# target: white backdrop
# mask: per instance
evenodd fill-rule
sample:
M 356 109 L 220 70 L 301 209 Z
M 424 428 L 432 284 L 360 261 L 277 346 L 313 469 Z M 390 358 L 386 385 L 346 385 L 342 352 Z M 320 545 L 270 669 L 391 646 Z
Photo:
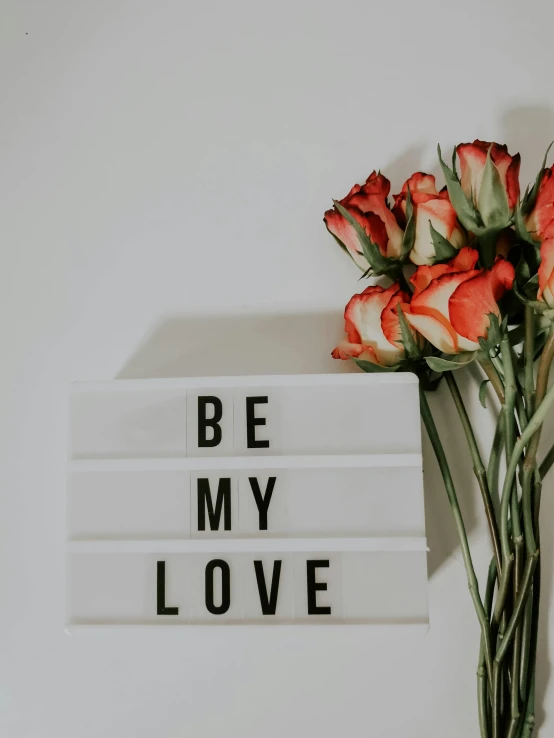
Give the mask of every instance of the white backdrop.
M 425 446 L 427 523 L 429 542 L 431 628 L 427 636 L 377 635 L 369 629 L 186 629 L 149 633 L 102 633 L 69 638 L 64 632 L 63 538 L 68 381 L 77 379 L 340 370 L 328 354 L 341 333 L 342 306 L 358 287 L 356 269 L 335 245 L 320 219 L 332 200 L 378 167 L 392 179 L 394 192 L 418 168 L 436 173 L 435 145 L 480 138 L 505 141 L 524 156 L 523 179 L 533 176 L 554 133 L 554 94 L 552 86 L 554 8 L 549 0 L 383 1 L 238 0 L 194 3 L 189 0 L 4 0 L 0 7 L 1 136 L 0 401 L 2 465 L 0 527 L 0 738 L 266 738 L 303 735 L 414 738 L 469 738 L 478 735 L 475 700 L 478 629 L 434 461 Z M 444 393 L 433 401 L 451 449 L 458 448 L 455 469 L 481 576 L 489 558 L 478 499 L 454 416 Z M 541 632 L 540 695 L 548 713 L 542 736 L 554 731 L 554 681 L 544 687 L 554 646 L 554 620 Z M 491 417 L 474 399 L 471 406 L 484 448 L 490 440 Z M 552 597 L 552 539 L 545 535 L 545 617 Z M 544 520 L 553 515 L 554 476 L 546 485 Z M 368 407 L 368 423 L 379 423 Z

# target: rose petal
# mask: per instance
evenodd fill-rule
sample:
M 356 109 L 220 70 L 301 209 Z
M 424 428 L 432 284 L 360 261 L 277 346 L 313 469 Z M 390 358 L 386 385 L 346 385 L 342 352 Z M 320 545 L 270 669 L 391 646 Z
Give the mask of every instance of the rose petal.
M 545 236 L 540 249 L 541 262 L 538 271 L 539 286 L 537 298 L 546 302 L 550 307 L 554 307 L 554 220 L 546 230 L 544 236 Z
M 534 208 L 526 221 L 526 226 L 529 232 L 539 239 L 542 239 L 547 228 L 554 219 L 554 166 L 549 169 L 544 169 Z
M 460 284 L 479 274 L 478 269 L 469 271 L 446 274 L 436 279 L 423 291 L 413 297 L 410 308 L 412 314 L 430 315 L 442 323 L 446 330 L 452 330 L 452 340 L 453 346 L 456 350 L 474 350 L 475 346 L 451 326 L 449 303 L 451 297 Z M 428 339 L 433 343 L 432 339 Z
M 405 304 L 409 302 L 410 296 L 406 293 L 402 291 L 398 291 L 393 295 L 381 314 L 381 325 L 383 333 L 388 341 L 399 349 L 404 350 L 402 342 L 402 336 L 399 316 L 396 308 L 399 303 Z
M 415 206 L 416 220 L 414 248 L 410 255 L 411 261 L 416 264 L 432 264 L 435 257 L 435 249 L 430 230 L 430 224 L 444 237 L 449 240 L 457 224 L 456 212 L 449 201 L 437 197 L 424 203 Z
M 420 314 L 415 314 L 406 310 L 405 315 L 409 324 L 423 336 L 434 346 L 444 353 L 454 354 L 457 353 L 457 347 L 451 331 L 442 322 L 431 316 Z
M 480 144 L 484 142 L 475 141 L 473 144 L 468 143 L 457 145 L 457 152 L 460 162 L 461 178 L 461 186 L 467 198 L 476 202 L 479 194 L 482 178 L 487 156 L 488 147 L 484 149 Z
M 477 262 L 479 257 L 479 252 L 475 249 L 468 247 L 463 247 L 452 261 L 448 263 L 438 264 L 431 266 L 420 266 L 409 281 L 414 285 L 416 295 L 428 287 L 432 280 L 438 278 L 444 274 L 472 270 Z
M 378 362 L 374 351 L 371 347 L 365 346 L 361 344 L 351 343 L 347 341 L 341 341 L 338 345 L 332 352 L 332 357 L 336 359 L 348 360 L 352 358 L 356 358 L 369 361 L 372 363 L 378 364 Z
M 508 202 L 510 209 L 514 209 L 518 202 L 520 189 L 519 182 L 519 176 L 521 160 L 520 154 L 518 153 L 513 157 L 507 169 L 504 181 L 508 197 Z
M 504 259 L 499 259 L 493 266 L 491 270 L 483 271 L 460 285 L 451 296 L 449 302 L 449 311 L 451 324 L 458 334 L 471 341 L 477 343 L 479 337 L 486 337 L 490 322 L 488 314 L 500 314 L 497 302 L 507 289 L 511 289 L 515 273 L 513 265 Z
M 488 152 L 490 148 L 492 161 L 497 168 L 508 197 L 509 208 L 513 209 L 517 203 L 519 196 L 519 181 L 520 155 L 511 156 L 508 152 L 507 146 L 489 142 L 475 140 L 472 144 L 468 143 L 458 145 L 457 150 L 460 162 L 462 188 L 467 197 L 477 203 Z
M 365 271 L 369 268 L 368 262 L 361 253 L 361 246 L 356 231 L 337 210 L 333 209 L 324 213 L 324 220 L 328 229 L 346 248 L 357 265 Z M 379 248 L 382 254 L 385 255 L 388 242 L 387 232 L 384 224 L 378 216 L 372 213 L 364 214 L 357 208 L 348 206 L 347 210 L 358 222 L 363 228 L 366 233 Z
M 379 217 L 384 224 L 387 232 L 388 241 L 384 255 L 390 258 L 399 258 L 401 252 L 403 232 L 392 211 L 388 208 L 387 197 L 391 187 L 388 179 L 382 175 L 373 172 L 364 184 L 357 192 L 352 192 L 341 204 L 358 208 L 361 212 L 366 214 L 373 213 Z
M 404 351 L 388 341 L 382 329 L 381 316 L 393 295 L 398 291 L 398 285 L 393 285 L 386 290 L 379 286 L 370 287 L 361 294 L 353 296 L 347 305 L 345 311 L 345 327 L 350 343 L 361 343 L 365 346 L 369 346 L 374 350 L 377 362 L 384 366 L 389 366 L 398 362 L 404 356 Z

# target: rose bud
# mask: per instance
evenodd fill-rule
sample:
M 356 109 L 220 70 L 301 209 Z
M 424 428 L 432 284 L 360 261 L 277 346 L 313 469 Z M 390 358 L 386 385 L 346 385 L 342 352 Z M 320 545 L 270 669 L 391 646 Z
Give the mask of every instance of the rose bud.
M 475 269 L 479 255 L 476 250 L 465 246 L 450 263 L 419 267 L 411 279 L 415 291 L 410 304 L 403 307 L 407 322 L 442 352 L 452 354 L 479 349 L 478 338 L 487 336 L 490 321 L 488 316 L 492 314 L 499 315 L 498 301 L 506 291 L 512 288 L 515 272 L 513 264 L 499 257 L 490 270 Z
M 543 171 L 534 206 L 531 212 L 527 217 L 525 223 L 527 229 L 532 237 L 540 241 L 544 238 L 545 232 L 550 224 L 554 219 L 554 166 Z
M 370 286 L 360 294 L 354 295 L 346 306 L 344 315 L 347 340 L 342 341 L 332 352 L 333 358 L 340 359 L 355 358 L 386 367 L 393 366 L 405 359 L 405 351 L 401 341 L 400 322 L 396 307 L 400 303 L 407 304 L 410 298 L 408 294 L 402 291 L 397 283 L 386 289 L 380 286 Z
M 450 201 L 445 187 L 440 193 L 436 189 L 434 176 L 418 172 L 405 182 L 400 194 L 394 196 L 395 203 L 393 209 L 398 221 L 405 226 L 407 199 L 409 190 L 413 208 L 413 216 L 415 220 L 415 238 L 413 247 L 410 253 L 410 260 L 417 265 L 432 265 L 436 256 L 436 251 L 430 225 L 456 249 L 461 248 L 466 242 L 466 234 L 457 219 L 456 213 Z
M 338 202 L 358 221 L 372 241 L 376 244 L 384 257 L 395 259 L 400 257 L 402 245 L 403 233 L 388 205 L 387 199 L 390 191 L 390 182 L 383 175 L 373 172 L 362 186 L 356 184 L 345 198 Z M 350 255 L 358 266 L 365 271 L 370 266 L 361 252 L 361 247 L 355 230 L 337 210 L 334 208 L 325 212 L 324 220 L 328 230 L 340 243 Z
M 519 183 L 520 155 L 511 156 L 508 152 L 506 145 L 476 140 L 472 143 L 458 144 L 457 149 L 461 172 L 461 186 L 468 200 L 473 202 L 480 214 L 485 227 L 500 228 L 507 226 L 511 215 L 518 201 L 519 195 Z M 489 152 L 492 166 L 484 180 Z M 485 187 L 481 186 L 485 180 Z
M 554 220 L 552 220 L 549 226 L 542 232 L 543 238 L 540 250 L 541 261 L 538 270 L 538 275 L 539 287 L 537 295 L 538 300 L 544 301 L 550 308 L 554 308 Z

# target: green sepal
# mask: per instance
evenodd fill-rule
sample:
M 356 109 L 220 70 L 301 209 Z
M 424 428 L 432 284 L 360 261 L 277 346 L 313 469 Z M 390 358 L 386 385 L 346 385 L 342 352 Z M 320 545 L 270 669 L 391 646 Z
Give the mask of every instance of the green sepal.
M 541 315 L 546 319 L 550 321 L 554 320 L 554 310 L 546 302 L 537 299 L 538 283 L 538 274 L 535 274 L 520 288 L 514 280 L 513 291 L 521 302 L 532 307 L 535 312 Z
M 405 260 L 413 248 L 415 241 L 415 215 L 410 190 L 408 186 L 406 201 L 406 226 L 402 242 L 401 251 L 401 261 Z
M 422 354 L 421 350 L 409 326 L 403 313 L 402 308 L 398 304 L 397 311 L 401 330 L 402 342 L 406 355 L 408 358 L 416 361 L 420 359 Z
M 481 349 L 485 354 L 488 357 L 491 351 L 496 351 L 507 329 L 507 316 L 500 322 L 497 315 L 494 313 L 490 313 L 486 316 L 489 318 L 489 326 L 486 338 L 481 337 L 477 338 Z
M 486 396 L 487 384 L 488 384 L 490 380 L 486 379 L 481 382 L 479 389 L 479 400 L 483 408 L 486 409 L 487 407 L 486 400 Z
M 382 373 L 393 372 L 397 371 L 401 367 L 398 364 L 391 367 L 385 367 L 368 361 L 362 360 L 352 357 L 352 359 L 360 369 L 367 373 Z
M 509 226 L 511 219 L 511 215 L 506 191 L 497 168 L 492 159 L 491 154 L 492 144 L 488 151 L 480 187 L 477 206 L 481 217 L 486 228 L 489 229 L 499 230 Z
M 361 281 L 362 279 L 369 278 L 373 273 L 372 267 L 371 266 L 366 270 L 365 270 L 363 274 L 359 277 L 358 281 Z
M 362 253 L 372 268 L 375 274 L 383 274 L 387 266 L 387 261 L 382 255 L 378 247 L 365 232 L 363 228 L 353 216 L 335 199 L 334 204 L 338 211 L 353 228 L 355 231 L 362 250 Z
M 433 371 L 438 372 L 453 371 L 468 366 L 477 357 L 477 352 L 463 352 L 458 354 L 442 354 L 442 356 L 433 356 L 425 357 L 425 360 L 428 365 Z
M 454 166 L 452 170 L 443 162 L 440 145 L 438 145 L 438 154 L 441 167 L 445 177 L 447 189 L 451 203 L 455 210 L 461 223 L 468 230 L 479 235 L 483 230 L 483 222 L 479 213 L 472 202 L 468 200 L 462 188 Z M 453 162 L 455 159 L 455 151 L 454 149 Z
M 546 167 L 547 158 L 550 150 L 554 144 L 554 141 L 550 143 L 547 149 L 540 169 L 537 175 L 533 186 L 531 190 L 527 190 L 523 199 L 522 207 L 523 217 L 527 216 L 531 212 L 535 205 L 543 174 Z
M 484 229 L 482 233 L 477 237 L 480 255 L 480 263 L 483 268 L 490 269 L 494 264 L 496 257 L 496 252 L 499 230 L 493 229 Z
M 431 220 L 429 220 L 429 224 L 430 232 L 435 251 L 435 263 L 445 261 L 453 258 L 457 253 L 457 249 L 443 236 L 433 227 Z
M 518 202 L 515 209 L 514 218 L 515 229 L 519 238 L 525 242 L 533 246 L 537 246 L 538 242 L 534 240 L 527 228 L 524 221 L 523 210 L 523 206 L 521 202 Z

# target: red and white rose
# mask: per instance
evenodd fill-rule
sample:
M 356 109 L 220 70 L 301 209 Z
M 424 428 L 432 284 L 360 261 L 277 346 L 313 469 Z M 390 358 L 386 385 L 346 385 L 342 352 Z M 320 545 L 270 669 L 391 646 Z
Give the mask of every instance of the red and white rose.
M 410 260 L 417 265 L 431 265 L 435 258 L 435 248 L 431 234 L 430 223 L 438 233 L 449 241 L 454 248 L 459 249 L 466 243 L 466 233 L 458 221 L 456 213 L 450 201 L 446 188 L 438 193 L 435 183 L 435 176 L 420 172 L 416 172 L 403 185 L 401 193 L 394 196 L 394 203 L 393 211 L 398 221 L 405 224 L 408 190 L 409 189 L 415 221 L 415 239 L 410 255 Z
M 401 341 L 401 330 L 397 307 L 401 303 L 406 306 L 411 297 L 400 288 L 398 284 L 394 284 L 386 289 L 380 286 L 370 286 L 360 294 L 354 295 L 346 306 L 344 315 L 347 338 L 338 345 L 332 353 L 333 358 L 340 359 L 354 358 L 367 361 L 385 367 L 396 365 L 405 358 L 405 351 Z
M 398 259 L 401 253 L 403 236 L 403 231 L 389 207 L 387 199 L 390 191 L 390 181 L 380 173 L 373 172 L 363 185 L 354 185 L 348 195 L 338 202 L 358 221 L 366 233 L 377 246 L 384 257 Z M 339 241 L 348 252 L 358 266 L 365 271 L 370 266 L 362 254 L 358 238 L 355 230 L 335 207 L 334 208 L 325 212 L 324 219 L 327 228 Z
M 463 247 L 452 262 L 430 266 L 421 266 L 411 278 L 415 291 L 410 304 L 402 306 L 408 323 L 440 351 L 450 354 L 479 349 L 478 337 L 486 337 L 490 323 L 489 314 L 499 315 L 498 301 L 506 291 L 512 288 L 515 272 L 511 263 L 499 257 L 490 270 L 475 269 L 479 254 L 475 249 Z
M 506 194 L 509 208 L 512 212 L 518 202 L 519 194 L 519 183 L 520 153 L 512 156 L 508 153 L 507 146 L 475 139 L 474 143 L 465 143 L 457 145 L 457 153 L 460 161 L 461 177 L 461 186 L 466 196 L 478 209 L 483 210 L 487 203 L 483 203 L 481 196 L 481 189 L 487 158 L 489 150 L 492 161 L 498 172 L 501 184 Z

